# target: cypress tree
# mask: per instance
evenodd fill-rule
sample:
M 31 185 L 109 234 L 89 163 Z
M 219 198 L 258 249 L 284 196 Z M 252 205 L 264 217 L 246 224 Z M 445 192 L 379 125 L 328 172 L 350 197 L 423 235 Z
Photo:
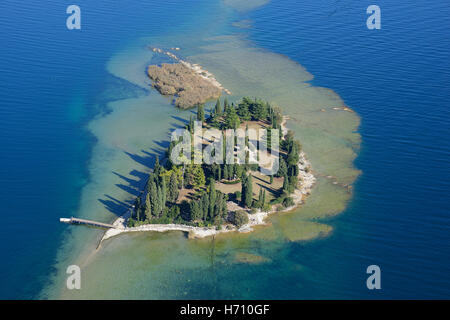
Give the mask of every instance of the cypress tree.
M 164 199 L 161 186 L 158 186 L 157 188 L 158 200 L 157 198 L 158 207 L 157 216 L 160 216 L 164 208 L 163 197 Z
M 194 120 L 192 115 L 191 114 L 189 122 L 188 127 L 190 133 L 193 133 L 194 127 Z
M 225 132 L 222 132 L 222 137 L 223 145 L 222 143 L 223 151 L 223 162 L 225 165 L 226 161 L 226 137 Z
M 236 179 L 242 176 L 243 170 L 244 170 L 244 166 L 240 164 L 235 164 L 235 177 Z
M 248 147 L 249 147 L 249 137 L 248 128 L 249 130 L 248 124 L 246 124 L 245 133 L 245 146 Z
M 151 218 L 151 209 L 150 196 L 148 192 L 146 195 L 144 210 L 144 213 L 145 217 L 139 217 L 142 218 L 150 220 Z
M 169 201 L 175 202 L 178 196 L 178 181 L 175 172 L 172 172 L 171 176 L 170 177 L 168 194 L 169 196 Z
M 215 183 L 213 179 L 210 179 L 209 184 L 209 217 L 212 219 L 215 215 L 214 209 L 215 209 L 216 200 L 216 196 Z
M 197 217 L 196 219 L 204 220 L 204 216 L 203 211 L 204 211 L 203 204 L 203 198 L 200 198 L 197 202 L 198 209 L 197 213 Z
M 279 168 L 277 174 L 276 172 L 276 176 L 281 177 L 287 174 L 287 167 L 286 162 L 283 157 L 280 156 L 279 161 Z
M 199 216 L 199 211 L 200 207 L 199 206 L 199 202 L 195 200 L 194 200 L 190 202 L 190 208 L 191 214 L 190 218 L 192 222 L 193 221 L 198 220 L 200 215 Z
M 224 179 L 228 179 L 228 165 L 224 165 L 224 170 L 223 177 Z
M 156 185 L 154 181 L 152 181 L 150 185 L 150 188 L 148 194 L 150 203 L 151 213 L 154 217 L 157 212 L 158 208 L 158 202 L 157 204 L 158 198 L 157 189 Z
M 268 176 L 270 177 L 270 184 L 274 183 L 273 182 L 273 175 Z
M 222 114 L 222 111 L 220 103 L 220 99 L 217 99 L 215 106 L 215 114 L 219 116 Z
M 156 156 L 154 168 L 153 172 L 157 179 L 157 176 L 158 178 L 161 172 L 161 167 L 159 162 L 159 158 L 160 157 Z
M 282 192 L 289 193 L 289 183 L 287 174 L 285 172 L 284 176 L 283 185 L 282 189 L 284 191 Z
M 224 100 L 224 112 L 226 112 L 229 107 L 228 101 L 226 97 Z
M 208 221 L 209 202 L 209 200 L 207 194 L 203 194 L 202 199 L 203 216 L 203 220 L 206 221 Z
M 247 207 L 251 207 L 253 199 L 252 198 L 253 195 L 252 190 L 252 175 L 250 174 L 247 179 L 246 196 L 245 202 Z
M 290 145 L 290 150 L 288 154 L 287 161 L 289 165 L 295 165 L 297 164 L 299 160 L 299 156 L 297 146 L 297 144 L 292 141 Z
M 252 175 L 246 176 L 244 173 L 242 178 L 241 185 L 242 183 L 241 200 L 243 206 L 251 207 L 252 201 Z
M 266 190 L 264 190 L 263 193 L 262 199 L 262 203 L 261 207 L 263 208 L 265 204 L 266 198 Z
M 205 121 L 205 115 L 204 108 L 203 104 L 199 104 L 197 110 L 197 120 L 203 122 Z
M 227 207 L 227 203 L 225 197 L 225 195 L 223 194 L 221 194 L 221 214 L 222 218 L 226 219 L 228 214 Z
M 153 180 L 153 178 L 154 174 L 152 173 L 150 173 L 145 187 L 145 192 L 148 192 L 150 190 L 150 186 Z
M 141 207 L 141 199 L 139 195 L 136 199 L 134 206 L 135 206 L 134 209 L 134 218 L 137 220 L 139 220 L 140 213 Z M 133 214 L 132 217 L 133 219 Z
M 167 188 L 166 183 L 164 177 L 161 177 L 161 190 L 162 202 L 162 206 L 164 209 L 166 204 L 167 198 Z

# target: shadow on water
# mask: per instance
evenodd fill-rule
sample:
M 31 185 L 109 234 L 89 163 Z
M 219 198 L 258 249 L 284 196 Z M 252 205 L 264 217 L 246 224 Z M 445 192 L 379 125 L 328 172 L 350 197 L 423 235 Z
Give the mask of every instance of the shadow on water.
M 119 216 L 123 215 L 130 207 L 131 203 L 123 202 L 115 198 L 105 194 L 104 196 L 108 199 L 98 199 L 105 207 L 107 210 L 116 215 Z
M 171 117 L 176 120 L 177 120 L 183 124 L 188 124 L 189 122 L 189 120 L 173 115 Z M 179 125 L 178 123 L 177 127 Z
M 124 181 L 115 185 L 122 190 L 127 192 L 131 197 L 131 199 L 124 202 L 117 199 L 109 195 L 105 194 L 103 199 L 98 199 L 98 201 L 102 203 L 108 211 L 118 216 L 123 215 L 130 207 L 133 203 L 135 197 L 139 196 L 144 188 L 149 176 L 147 173 L 134 169 L 129 172 L 130 178 L 114 171 L 112 173 Z M 158 141 L 153 140 L 153 141 L 158 147 L 149 149 L 151 151 L 141 150 L 142 155 L 126 152 L 124 153 L 137 163 L 153 170 L 157 156 L 161 162 L 163 160 L 170 142 L 166 140 Z
M 116 184 L 116 186 L 131 196 L 130 199 L 125 202 L 119 200 L 106 194 L 102 199 L 98 199 L 105 207 L 109 211 L 114 214 L 120 216 L 126 212 L 134 202 L 135 197 L 139 196 L 144 189 L 150 174 L 133 169 L 126 176 L 114 171 L 111 172 L 122 180 L 122 182 Z M 150 148 L 147 150 L 141 150 L 140 154 L 136 154 L 125 151 L 125 154 L 138 164 L 143 166 L 149 169 L 153 169 L 158 156 L 160 163 L 163 163 L 166 156 L 166 152 L 170 144 L 170 140 L 153 140 L 152 142 L 155 146 Z M 181 128 L 184 129 L 189 120 L 173 115 L 172 118 L 178 122 L 176 123 L 172 123 L 168 132 L 169 138 L 171 132 L 175 129 Z

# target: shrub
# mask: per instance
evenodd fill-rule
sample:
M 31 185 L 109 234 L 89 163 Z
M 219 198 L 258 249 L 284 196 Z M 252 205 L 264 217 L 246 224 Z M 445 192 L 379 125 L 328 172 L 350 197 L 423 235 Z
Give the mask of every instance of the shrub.
M 239 210 L 235 212 L 233 222 L 235 226 L 239 228 L 243 225 L 249 222 L 248 214 L 245 211 L 241 210 Z
M 294 201 L 293 201 L 292 197 L 286 197 L 283 201 L 283 206 L 286 207 L 284 208 L 289 207 L 294 205 Z
M 283 202 L 284 198 L 284 197 L 281 196 L 281 197 L 276 198 L 271 200 L 269 203 L 272 205 L 279 204 Z
M 256 200 L 253 200 L 251 206 L 251 208 L 260 208 L 261 206 L 260 202 Z
M 127 226 L 130 227 L 134 227 L 135 225 L 135 220 L 133 218 L 129 218 L 127 222 Z
M 231 185 L 236 184 L 240 182 L 240 179 L 235 179 L 237 180 L 228 181 L 230 180 L 225 180 L 219 181 L 224 184 Z

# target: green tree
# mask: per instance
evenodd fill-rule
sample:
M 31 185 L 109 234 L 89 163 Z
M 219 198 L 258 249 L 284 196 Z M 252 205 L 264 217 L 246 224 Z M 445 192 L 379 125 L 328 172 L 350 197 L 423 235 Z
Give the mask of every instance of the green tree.
M 178 197 L 179 192 L 178 187 L 178 180 L 175 172 L 172 172 L 170 176 L 169 186 L 168 191 L 168 197 L 169 201 L 174 202 L 175 202 Z
M 224 179 L 228 179 L 229 177 L 228 169 L 228 165 L 224 165 L 223 177 Z
M 201 200 L 202 204 L 203 218 L 204 221 L 208 221 L 209 203 L 209 198 L 205 192 L 202 196 Z
M 292 197 L 286 197 L 283 201 L 283 203 L 282 203 L 285 208 L 286 206 L 286 208 L 294 205 L 294 201 L 293 201 Z
M 226 112 L 229 107 L 229 104 L 227 98 L 225 98 L 224 101 L 224 112 Z
M 150 211 L 152 216 L 156 216 L 159 210 L 158 196 L 158 192 L 156 184 L 153 180 L 150 185 L 150 187 L 149 191 L 147 195 L 149 199 L 150 205 Z
M 215 213 L 216 197 L 215 183 L 214 179 L 210 179 L 209 182 L 209 215 L 210 219 L 213 219 L 216 215 Z
M 231 107 L 229 107 L 226 112 L 225 115 L 225 125 L 227 129 L 237 129 L 240 125 L 240 121 L 235 109 Z
M 299 158 L 298 148 L 296 143 L 292 143 L 288 154 L 287 161 L 288 165 L 297 165 Z
M 247 121 L 251 120 L 251 115 L 249 109 L 249 107 L 247 103 L 241 102 L 238 106 L 237 113 L 239 116 L 243 121 Z
M 195 132 L 194 131 L 194 119 L 192 115 L 191 114 L 189 121 L 189 123 L 187 125 L 188 131 L 191 133 Z
M 253 199 L 252 186 L 252 175 L 246 176 L 244 173 L 243 177 L 245 177 L 241 184 L 242 184 L 242 205 L 243 205 L 250 208 L 252 204 Z
M 187 183 L 195 188 L 206 185 L 205 184 L 205 177 L 204 172 L 200 164 L 190 164 L 186 167 L 185 176 L 186 174 Z
M 222 110 L 220 102 L 220 99 L 217 99 L 214 110 L 216 115 L 219 116 L 222 114 Z
M 234 169 L 234 173 L 236 178 L 237 178 L 241 177 L 244 170 L 244 166 L 239 164 L 235 164 Z
M 248 215 L 245 211 L 241 210 L 239 210 L 235 212 L 234 215 L 233 223 L 239 228 L 245 224 L 248 223 L 249 220 Z
M 283 157 L 280 156 L 279 159 L 279 168 L 276 174 L 277 177 L 282 177 L 287 174 L 287 167 L 286 162 Z
M 140 220 L 142 218 L 145 220 L 150 220 L 151 218 L 151 210 L 150 195 L 151 194 L 147 193 L 145 198 L 144 213 L 144 217 L 141 217 L 137 220 Z
M 298 177 L 296 176 L 289 176 L 289 193 L 295 192 L 293 191 L 296 189 L 298 182 Z
M 219 165 L 218 164 L 217 173 L 217 179 L 219 182 L 222 178 L 221 166 Z
M 167 199 L 167 186 L 164 178 L 161 178 L 161 194 L 162 200 L 161 200 L 163 209 L 166 205 Z
M 153 170 L 154 176 L 158 177 L 160 175 L 162 168 L 159 162 L 159 158 L 160 157 L 156 156 L 154 168 Z
M 205 121 L 205 115 L 204 106 L 203 104 L 199 104 L 197 108 L 197 120 L 203 122 Z
M 156 217 L 160 217 L 161 214 L 164 208 L 163 197 L 162 193 L 161 186 L 157 186 L 157 208 L 158 208 L 155 214 Z
M 140 218 L 141 204 L 141 200 L 140 196 L 138 196 L 135 201 L 134 206 L 134 218 L 137 220 L 141 219 Z M 133 214 L 132 217 L 133 219 Z
M 194 186 L 197 187 L 204 186 L 205 184 L 205 177 L 204 172 L 200 164 L 195 166 L 194 175 Z
M 221 211 L 220 214 L 223 219 L 226 219 L 228 215 L 227 204 L 226 197 L 225 195 L 221 193 L 220 208 Z
M 282 189 L 284 193 L 289 193 L 289 182 L 287 174 L 285 174 L 283 180 L 283 185 Z
M 199 202 L 196 200 L 194 200 L 189 203 L 190 207 L 190 220 L 192 221 L 201 220 L 202 218 L 202 212 L 201 214 L 200 209 Z

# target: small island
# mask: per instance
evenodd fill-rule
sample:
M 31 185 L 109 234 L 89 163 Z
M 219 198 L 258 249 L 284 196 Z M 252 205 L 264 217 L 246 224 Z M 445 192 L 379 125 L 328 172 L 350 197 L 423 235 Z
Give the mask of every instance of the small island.
M 299 141 L 295 140 L 293 132 L 285 128 L 286 117 L 282 115 L 281 110 L 260 99 L 244 97 L 237 105 L 229 104 L 226 98 L 221 102 L 219 98 L 206 117 L 203 103 L 198 105 L 196 119 L 192 116 L 185 128 L 194 136 L 194 120 L 207 129 L 215 128 L 224 134 L 227 129 L 242 129 L 246 133 L 250 129 L 270 129 L 279 132 L 278 170 L 272 175 L 264 175 L 259 164 L 249 162 L 248 138 L 245 138 L 246 154 L 245 163 L 197 164 L 190 160 L 186 163 L 180 164 L 173 163 L 170 156 L 173 149 L 179 141 L 171 141 L 163 161 L 159 162 L 158 158 L 141 195 L 136 198 L 133 206 L 126 214 L 115 221 L 114 226 L 105 233 L 103 240 L 124 232 L 143 231 L 163 231 L 177 230 L 187 232 L 190 237 L 205 237 L 224 232 L 236 231 L 245 232 L 251 231 L 253 226 L 265 224 L 265 219 L 270 213 L 290 210 L 301 204 L 309 193 L 315 181 Z M 267 153 L 271 152 L 269 137 L 266 137 Z M 203 138 L 202 145 L 208 145 L 211 141 Z
M 164 55 L 174 61 L 174 63 L 164 63 L 160 65 L 150 65 L 147 69 L 147 75 L 152 81 L 152 85 L 161 95 L 173 97 L 175 106 L 184 109 L 195 107 L 210 100 L 214 100 L 220 97 L 222 91 L 228 94 L 232 93 L 223 87 L 215 78 L 215 76 L 197 64 L 192 64 L 181 59 L 172 52 L 157 48 L 150 48 L 156 54 Z M 172 48 L 172 50 L 181 50 L 178 48 Z

